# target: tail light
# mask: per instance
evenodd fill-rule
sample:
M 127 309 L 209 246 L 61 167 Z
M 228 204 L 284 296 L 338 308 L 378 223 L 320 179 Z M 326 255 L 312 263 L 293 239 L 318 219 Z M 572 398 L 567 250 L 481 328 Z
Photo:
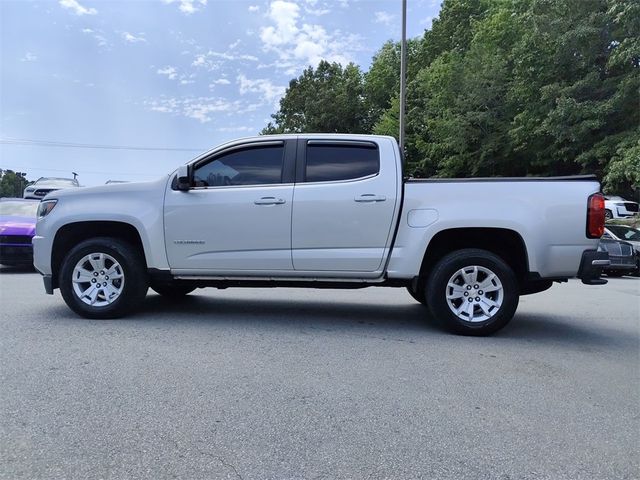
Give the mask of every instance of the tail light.
M 586 233 L 588 238 L 599 238 L 604 234 L 605 212 L 605 203 L 604 196 L 600 193 L 595 193 L 590 196 L 588 200 L 587 220 Z

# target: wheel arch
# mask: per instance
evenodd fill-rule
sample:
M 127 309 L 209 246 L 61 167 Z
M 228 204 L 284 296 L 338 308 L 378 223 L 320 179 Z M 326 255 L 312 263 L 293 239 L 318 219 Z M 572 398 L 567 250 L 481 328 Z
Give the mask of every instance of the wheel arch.
M 52 276 L 52 282 L 53 288 L 57 288 L 59 275 L 63 259 L 70 250 L 76 245 L 83 241 L 98 237 L 109 237 L 123 240 L 135 247 L 142 256 L 143 261 L 146 265 L 146 257 L 141 235 L 137 228 L 133 225 L 125 222 L 115 221 L 83 221 L 79 222 L 75 222 L 64 225 L 58 229 L 55 235 L 52 247 L 52 256 L 51 260 Z
M 450 252 L 466 248 L 477 248 L 489 251 L 502 258 L 513 270 L 521 285 L 526 283 L 530 273 L 527 248 L 522 236 L 516 231 L 504 228 L 484 227 L 462 227 L 442 230 L 435 235 L 428 244 L 421 263 L 419 274 L 421 278 L 426 278 L 439 259 Z

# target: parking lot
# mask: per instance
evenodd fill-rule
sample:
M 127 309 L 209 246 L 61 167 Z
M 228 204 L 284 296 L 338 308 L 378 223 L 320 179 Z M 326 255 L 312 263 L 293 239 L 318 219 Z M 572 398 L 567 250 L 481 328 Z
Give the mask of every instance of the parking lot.
M 279 289 L 200 290 L 182 303 L 172 303 L 150 292 L 141 313 L 123 320 L 91 321 L 78 318 L 68 310 L 59 295 L 45 296 L 39 274 L 3 268 L 0 276 L 1 322 L 1 454 L 0 477 L 9 479 L 162 478 L 199 479 L 381 478 L 560 479 L 635 479 L 640 477 L 640 368 L 639 357 L 640 279 L 613 279 L 605 287 L 587 287 L 574 280 L 538 295 L 523 297 L 515 319 L 501 333 L 489 338 L 456 337 L 444 332 L 404 290 L 383 288 L 348 291 Z

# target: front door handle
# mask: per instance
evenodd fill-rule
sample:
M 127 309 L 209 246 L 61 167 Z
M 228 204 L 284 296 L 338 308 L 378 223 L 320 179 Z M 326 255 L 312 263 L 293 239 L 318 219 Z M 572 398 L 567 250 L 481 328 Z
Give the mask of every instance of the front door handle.
M 256 205 L 277 205 L 286 203 L 287 202 L 283 199 L 274 197 L 263 197 L 259 199 L 254 201 L 255 206 Z
M 381 202 L 386 201 L 386 197 L 373 194 L 364 194 L 354 198 L 354 202 L 364 203 L 377 202 Z

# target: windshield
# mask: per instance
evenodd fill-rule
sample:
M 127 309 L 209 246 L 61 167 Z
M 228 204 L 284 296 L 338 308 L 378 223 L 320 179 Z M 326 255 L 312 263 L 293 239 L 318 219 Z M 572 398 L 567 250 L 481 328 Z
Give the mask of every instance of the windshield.
M 607 229 L 614 233 L 615 236 L 623 240 L 640 241 L 640 231 L 629 227 L 623 226 L 619 226 L 607 225 Z
M 33 184 L 35 187 L 40 186 L 46 186 L 67 187 L 75 187 L 77 183 L 72 180 L 68 180 L 64 178 L 48 178 L 50 179 L 40 181 Z
M 76 186 L 77 182 L 71 179 L 57 178 L 50 178 L 46 179 L 38 180 L 33 186 L 45 185 L 66 186 Z
M 0 215 L 13 216 L 36 217 L 37 207 L 38 209 L 39 202 L 13 202 L 0 202 Z

